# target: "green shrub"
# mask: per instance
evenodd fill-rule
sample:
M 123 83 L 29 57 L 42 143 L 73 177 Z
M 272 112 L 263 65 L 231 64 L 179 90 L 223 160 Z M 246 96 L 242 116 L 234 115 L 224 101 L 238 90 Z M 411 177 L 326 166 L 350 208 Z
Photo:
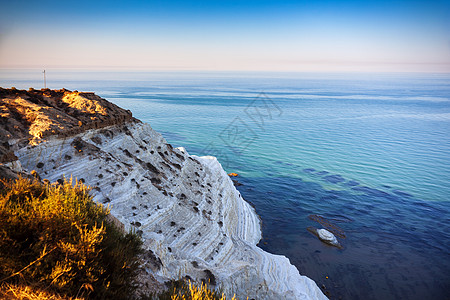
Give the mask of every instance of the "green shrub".
M 36 181 L 20 178 L 15 181 L 3 181 L 4 188 L 0 192 L 0 284 L 22 284 L 53 291 L 62 295 L 95 299 L 129 299 L 135 288 L 134 281 L 138 264 L 137 257 L 141 250 L 141 242 L 138 236 L 133 233 L 123 233 L 112 223 L 105 220 L 109 211 L 93 201 L 86 187 L 80 182 L 65 181 L 63 185 L 43 185 Z

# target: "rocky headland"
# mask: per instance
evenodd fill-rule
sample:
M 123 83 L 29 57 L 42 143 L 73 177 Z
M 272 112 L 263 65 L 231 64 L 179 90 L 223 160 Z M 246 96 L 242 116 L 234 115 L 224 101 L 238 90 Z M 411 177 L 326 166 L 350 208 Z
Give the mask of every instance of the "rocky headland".
M 131 112 L 123 109 L 94 94 L 64 90 L 31 90 L 0 89 L 0 177 L 14 178 L 19 173 L 29 177 L 31 172 L 50 182 L 61 181 L 72 176 L 90 186 L 95 201 L 110 206 L 112 215 L 128 230 L 132 228 L 142 236 L 146 253 L 142 260 L 143 273 L 141 277 L 143 286 L 173 279 L 187 278 L 197 281 L 206 281 L 214 288 L 220 288 L 228 295 L 235 295 L 241 299 L 326 299 L 314 281 L 300 274 L 286 257 L 268 253 L 255 246 L 261 238 L 260 221 L 255 211 L 241 196 L 215 157 L 199 157 L 188 154 L 184 148 L 174 148 L 158 133 L 146 124 L 132 117 Z

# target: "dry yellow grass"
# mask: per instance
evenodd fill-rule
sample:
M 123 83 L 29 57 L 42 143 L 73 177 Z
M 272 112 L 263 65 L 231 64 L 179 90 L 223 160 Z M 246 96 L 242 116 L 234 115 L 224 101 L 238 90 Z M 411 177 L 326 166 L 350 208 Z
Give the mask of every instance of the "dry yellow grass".
M 189 282 L 187 289 L 179 289 L 178 291 L 175 287 L 171 296 L 171 300 L 226 300 L 226 296 L 223 294 L 220 296 L 217 295 L 217 293 L 209 289 L 206 284 L 202 283 L 199 287 Z M 237 300 L 234 295 L 230 300 Z
M 67 300 L 83 300 L 83 298 L 75 298 L 64 296 L 54 293 L 49 292 L 28 286 L 4 283 L 0 287 L 0 298 L 6 300 Z
M 45 292 L 52 300 L 51 295 L 65 295 L 78 298 L 128 300 L 135 289 L 134 279 L 136 278 L 141 242 L 138 236 L 132 233 L 125 233 L 106 220 L 109 211 L 93 201 L 87 187 L 80 182 L 67 181 L 60 185 L 44 185 L 37 181 L 20 178 L 15 181 L 2 181 L 4 188 L 0 189 L 0 262 L 0 284 L 10 284 L 1 286 L 0 299 L 45 299 Z

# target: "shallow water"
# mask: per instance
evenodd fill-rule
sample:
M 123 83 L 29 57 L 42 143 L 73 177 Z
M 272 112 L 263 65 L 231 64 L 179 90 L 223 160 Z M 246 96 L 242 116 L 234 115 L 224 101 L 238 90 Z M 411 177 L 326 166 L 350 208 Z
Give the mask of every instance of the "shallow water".
M 166 73 L 56 72 L 46 71 L 49 87 L 94 91 L 103 97 L 133 112 L 134 116 L 150 124 L 175 146 L 185 146 L 190 154 L 216 155 L 227 171 L 239 173 L 240 190 L 244 198 L 254 205 L 263 222 L 263 239 L 259 245 L 270 252 L 286 255 L 301 273 L 314 279 L 332 299 L 445 299 L 450 289 L 450 198 L 450 75 L 434 74 L 336 74 Z M 40 73 L 27 71 L 17 72 L 2 70 L 0 74 L 0 85 L 4 87 L 40 88 Z M 305 228 L 311 226 L 320 228 L 324 225 L 342 229 L 346 238 L 338 238 L 344 249 L 339 250 L 322 243 Z M 326 222 L 319 223 L 311 219 L 310 215 L 322 216 Z

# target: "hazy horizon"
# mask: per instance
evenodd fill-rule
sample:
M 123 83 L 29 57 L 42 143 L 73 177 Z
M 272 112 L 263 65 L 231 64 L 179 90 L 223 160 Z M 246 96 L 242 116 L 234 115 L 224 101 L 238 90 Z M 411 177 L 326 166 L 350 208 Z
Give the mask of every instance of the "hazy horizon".
M 217 1 L 203 3 L 199 1 L 142 1 L 117 2 L 99 1 L 92 3 L 86 1 L 63 2 L 51 1 L 27 1 L 5 2 L 0 13 L 0 69 L 80 69 L 166 71 L 265 71 L 288 72 L 450 72 L 450 3 L 446 1 L 393 1 L 361 2 L 348 0 L 340 2 L 334 1 L 324 1 L 317 3 L 298 1 Z

